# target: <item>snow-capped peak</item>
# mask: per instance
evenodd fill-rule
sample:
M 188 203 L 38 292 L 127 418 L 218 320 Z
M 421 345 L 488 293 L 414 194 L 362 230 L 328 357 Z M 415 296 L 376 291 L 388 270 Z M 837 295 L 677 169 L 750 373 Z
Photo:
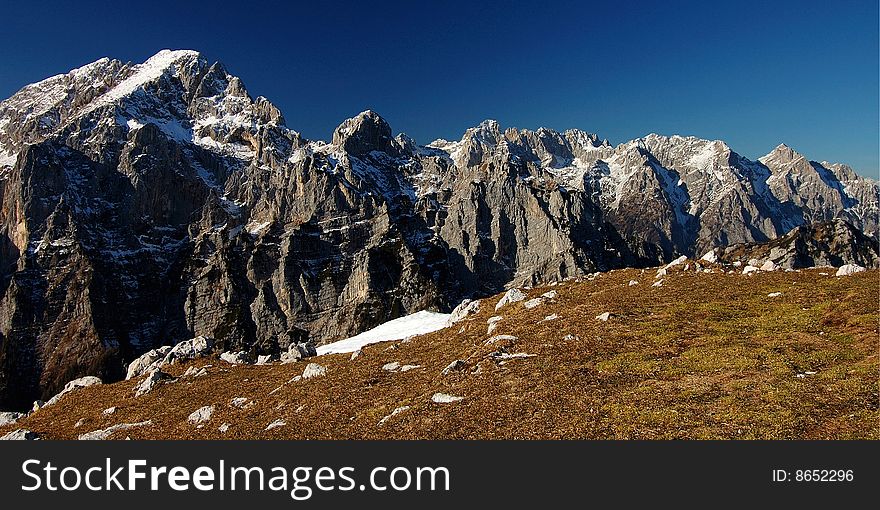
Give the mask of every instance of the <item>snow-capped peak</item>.
M 483 121 L 475 127 L 468 129 L 462 139 L 462 142 L 469 140 L 472 140 L 483 145 L 491 146 L 496 144 L 501 134 L 499 123 L 496 120 L 488 119 Z
M 179 63 L 190 62 L 202 58 L 198 52 L 191 50 L 165 50 L 160 51 L 142 64 L 134 66 L 130 75 L 91 104 L 83 113 L 87 113 L 97 108 L 129 95 L 149 83 L 154 81 L 173 68 Z

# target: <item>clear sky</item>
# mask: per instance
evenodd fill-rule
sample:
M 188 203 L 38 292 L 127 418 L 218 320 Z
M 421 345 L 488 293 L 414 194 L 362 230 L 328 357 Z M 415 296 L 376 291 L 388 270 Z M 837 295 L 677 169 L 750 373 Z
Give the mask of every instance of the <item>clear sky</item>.
M 737 152 L 754 159 L 783 141 L 812 159 L 847 162 L 862 174 L 877 178 L 880 166 L 878 0 L 860 1 L 692 2 L 560 1 L 496 2 L 411 0 L 370 5 L 366 2 L 301 2 L 223 1 L 195 2 L 155 0 L 137 3 L 81 0 L 77 2 L 4 2 L 0 32 L 0 96 L 7 97 L 24 85 L 106 56 L 139 63 L 162 48 L 200 50 L 209 60 L 220 60 L 243 81 L 252 95 L 264 95 L 280 107 L 290 127 L 313 139 L 328 139 L 337 124 L 368 107 L 384 116 L 396 132 L 406 132 L 422 144 L 437 138 L 459 139 L 465 128 L 494 117 L 505 127 L 581 128 L 618 143 L 650 133 L 691 135 L 727 141 Z

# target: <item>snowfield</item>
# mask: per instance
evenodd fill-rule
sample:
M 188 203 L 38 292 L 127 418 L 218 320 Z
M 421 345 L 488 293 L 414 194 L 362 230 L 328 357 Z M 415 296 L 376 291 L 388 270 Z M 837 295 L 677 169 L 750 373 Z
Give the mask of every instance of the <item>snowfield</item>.
M 403 339 L 410 336 L 430 333 L 446 327 L 450 314 L 427 311 L 420 311 L 413 314 L 389 321 L 353 337 L 317 347 L 317 355 L 340 353 L 349 353 L 354 352 L 367 345 L 387 341 Z

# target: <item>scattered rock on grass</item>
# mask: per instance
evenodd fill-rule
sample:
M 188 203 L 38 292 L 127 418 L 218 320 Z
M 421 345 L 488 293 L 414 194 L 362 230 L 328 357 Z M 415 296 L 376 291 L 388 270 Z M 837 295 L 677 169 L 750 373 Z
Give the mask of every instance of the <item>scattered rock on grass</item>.
M 494 316 L 487 319 L 488 328 L 487 329 L 487 334 L 492 334 L 492 333 L 497 327 L 498 322 L 499 322 L 504 318 L 501 316 Z
M 305 368 L 302 375 L 302 379 L 307 379 L 326 375 L 327 369 L 322 365 L 315 363 L 309 363 Z
M 267 431 L 277 428 L 282 427 L 286 425 L 286 421 L 279 419 L 277 419 L 268 425 L 265 429 Z
M 220 358 L 228 363 L 233 364 L 247 364 L 248 360 L 247 353 L 243 351 L 237 352 L 225 352 L 221 353 Z
M 230 404 L 233 406 L 237 408 L 244 408 L 248 403 L 248 398 L 242 397 L 235 397 L 230 400 Z
M 316 356 L 317 352 L 313 343 L 309 342 L 300 342 L 302 343 L 291 344 L 286 352 L 281 355 L 280 360 L 284 364 L 298 361 L 305 358 Z
M 0 426 L 10 425 L 14 423 L 26 415 L 22 413 L 16 412 L 0 412 Z
M 86 376 L 68 382 L 61 391 L 40 407 L 44 407 L 52 405 L 58 402 L 64 395 L 81 388 L 102 384 L 102 380 L 97 377 L 91 376 Z
M 686 262 L 687 260 L 687 256 L 683 255 L 665 265 L 663 269 L 667 270 L 673 267 L 681 264 Z
M 158 368 L 154 368 L 147 376 L 135 389 L 135 396 L 138 397 L 150 392 L 157 386 L 162 383 L 173 379 L 172 376 L 162 371 Z
M 775 271 L 778 269 L 775 263 L 771 260 L 767 260 L 767 261 L 763 263 L 760 267 L 761 272 L 762 271 L 766 271 L 768 272 Z
M 118 424 L 102 429 L 83 434 L 77 437 L 80 440 L 106 440 L 114 433 L 123 430 L 128 430 L 134 428 L 153 425 L 150 419 L 145 421 L 136 423 L 126 423 Z
M 264 365 L 280 360 L 279 356 L 276 354 L 269 354 L 265 355 L 259 355 L 257 358 L 256 365 Z
M 172 348 L 171 346 L 164 346 L 151 350 L 145 353 L 130 363 L 127 370 L 126 381 L 137 377 L 149 371 L 152 366 L 165 358 Z
M 848 276 L 856 273 L 863 272 L 866 270 L 864 267 L 854 264 L 847 264 L 840 267 L 836 272 L 835 276 Z
M 204 423 L 210 420 L 212 416 L 215 409 L 214 405 L 210 405 L 199 408 L 188 416 L 187 420 L 190 424 L 199 425 Z
M 542 304 L 544 299 L 540 298 L 535 298 L 524 302 L 523 305 L 526 309 L 531 309 L 536 307 Z
M 493 344 L 497 342 L 506 341 L 514 341 L 518 340 L 518 337 L 511 335 L 494 335 L 486 340 L 483 345 L 489 345 Z
M 402 407 L 395 408 L 392 413 L 382 418 L 378 423 L 379 427 L 380 426 L 387 422 L 391 418 L 411 408 L 408 406 L 400 406 Z
M 391 362 L 383 365 L 382 369 L 386 371 L 393 372 L 406 372 L 417 368 L 421 368 L 421 365 L 401 364 L 398 362 Z
M 463 400 L 463 397 L 454 396 L 444 393 L 437 392 L 432 396 L 431 400 L 436 403 L 452 403 L 457 402 Z
M 508 353 L 500 351 L 495 351 L 490 356 L 497 362 L 499 362 L 499 365 L 503 365 L 512 360 L 519 359 L 528 358 L 538 356 L 534 354 L 520 353 Z
M 442 370 L 441 375 L 447 375 L 450 373 L 462 370 L 467 367 L 467 362 L 461 359 L 457 359 L 449 364 Z
M 464 319 L 468 316 L 479 312 L 480 306 L 480 300 L 475 300 L 465 299 L 452 311 L 446 325 L 450 326 Z
M 25 429 L 17 429 L 0 437 L 0 440 L 38 440 L 39 436 L 35 433 L 29 430 Z
M 201 377 L 207 375 L 207 371 L 205 367 L 198 368 L 191 366 L 183 373 L 182 377 Z
M 526 296 L 523 292 L 516 288 L 512 288 L 506 292 L 498 302 L 495 307 L 496 311 L 500 309 L 506 305 L 512 303 L 525 300 Z

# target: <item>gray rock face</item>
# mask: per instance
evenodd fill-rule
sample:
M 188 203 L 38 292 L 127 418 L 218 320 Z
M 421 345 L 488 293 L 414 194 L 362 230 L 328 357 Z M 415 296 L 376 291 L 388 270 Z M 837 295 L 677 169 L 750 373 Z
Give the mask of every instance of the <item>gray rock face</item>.
M 877 267 L 880 263 L 880 246 L 876 240 L 867 236 L 845 221 L 838 219 L 833 221 L 816 223 L 811 225 L 800 226 L 783 236 L 765 243 L 755 243 L 734 245 L 716 250 L 718 260 L 724 263 L 742 262 L 766 270 L 772 270 L 776 268 L 791 269 L 820 266 L 831 266 L 838 267 L 848 264 L 855 264 L 867 267 Z
M 877 238 L 878 189 L 876 182 L 859 177 L 846 165 L 810 162 L 783 146 L 757 162 L 738 156 L 724 142 L 652 135 L 615 146 L 583 131 L 501 129 L 493 120 L 467 130 L 461 140 L 420 146 L 404 135 L 393 136 L 391 126 L 370 110 L 340 124 L 329 143 L 306 140 L 287 126 L 281 112 L 263 97 L 251 97 L 240 79 L 193 51 L 164 51 L 136 66 L 108 58 L 26 87 L 0 104 L 0 408 L 27 408 L 32 401 L 53 396 L 71 379 L 91 374 L 109 381 L 127 377 L 129 363 L 162 344 L 177 344 L 162 361 L 190 355 L 180 343 L 202 336 L 214 352 L 246 352 L 248 360 L 270 355 L 299 359 L 290 346 L 343 339 L 392 319 L 424 309 L 448 309 L 465 299 L 617 267 L 647 266 L 733 244 L 766 242 L 813 221 L 840 219 Z M 144 359 L 134 369 L 142 374 L 159 361 Z
M 347 153 L 354 156 L 363 156 L 375 151 L 395 156 L 399 151 L 399 146 L 392 134 L 391 128 L 386 121 L 373 111 L 368 110 L 351 119 L 344 121 L 333 133 L 333 144 L 339 147 Z

